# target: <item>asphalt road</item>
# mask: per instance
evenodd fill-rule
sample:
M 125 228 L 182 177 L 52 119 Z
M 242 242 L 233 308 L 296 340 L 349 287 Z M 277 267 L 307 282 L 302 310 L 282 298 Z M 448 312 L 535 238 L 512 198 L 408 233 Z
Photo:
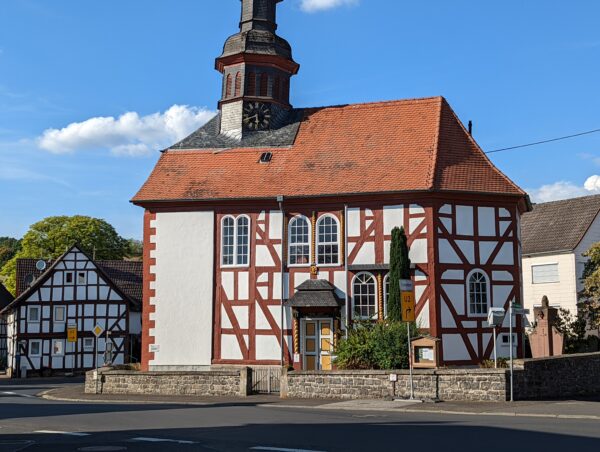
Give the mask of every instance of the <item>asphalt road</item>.
M 369 451 L 411 450 L 432 451 L 533 451 L 598 450 L 600 446 L 600 422 L 596 420 L 444 415 L 420 413 L 359 412 L 256 406 L 251 400 L 205 406 L 150 404 L 109 404 L 54 402 L 34 397 L 40 391 L 66 383 L 55 381 L 48 383 L 28 382 L 17 385 L 5 380 L 0 382 L 0 452 L 9 451 L 159 451 L 177 450 L 186 451 Z

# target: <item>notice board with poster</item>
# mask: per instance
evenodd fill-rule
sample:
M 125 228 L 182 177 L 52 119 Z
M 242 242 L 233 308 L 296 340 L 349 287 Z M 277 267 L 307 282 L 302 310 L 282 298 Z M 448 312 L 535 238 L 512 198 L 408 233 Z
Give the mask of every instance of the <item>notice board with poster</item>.
M 413 366 L 414 368 L 429 369 L 439 367 L 439 347 L 440 339 L 435 338 L 428 336 L 424 336 L 413 340 L 411 344 L 412 348 Z

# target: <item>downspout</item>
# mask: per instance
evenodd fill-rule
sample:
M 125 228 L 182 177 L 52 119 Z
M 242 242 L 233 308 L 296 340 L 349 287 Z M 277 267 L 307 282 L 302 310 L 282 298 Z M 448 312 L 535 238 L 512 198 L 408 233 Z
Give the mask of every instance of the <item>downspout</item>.
M 346 340 L 348 337 L 349 322 L 350 316 L 350 311 L 348 283 L 349 272 L 348 259 L 349 258 L 348 253 L 348 206 L 346 203 L 344 206 L 344 255 L 345 277 L 345 297 L 346 307 L 345 305 L 346 313 L 346 317 L 345 334 Z
M 285 345 L 284 336 L 285 317 L 284 294 L 284 260 L 285 252 L 284 248 L 285 244 L 285 213 L 283 209 L 283 203 L 284 199 L 283 195 L 277 196 L 277 200 L 282 217 L 281 224 L 282 231 L 281 240 L 280 270 L 281 277 L 280 288 L 281 315 L 280 320 L 280 333 L 281 355 L 280 364 L 283 369 L 284 366 L 284 349 Z

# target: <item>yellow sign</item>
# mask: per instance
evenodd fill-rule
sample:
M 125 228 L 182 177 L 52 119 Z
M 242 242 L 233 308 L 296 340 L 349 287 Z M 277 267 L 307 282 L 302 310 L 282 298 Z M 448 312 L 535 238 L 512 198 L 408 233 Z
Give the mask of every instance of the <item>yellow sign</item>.
M 414 288 L 412 281 L 408 280 L 402 280 L 400 284 L 401 288 L 401 302 L 402 322 L 414 322 L 416 319 L 416 304 Z
M 97 324 L 92 330 L 93 334 L 97 337 L 101 336 L 104 331 L 104 330 L 101 326 Z
M 75 325 L 73 326 L 69 325 L 67 329 L 67 342 L 72 343 L 78 342 L 77 341 L 77 326 Z

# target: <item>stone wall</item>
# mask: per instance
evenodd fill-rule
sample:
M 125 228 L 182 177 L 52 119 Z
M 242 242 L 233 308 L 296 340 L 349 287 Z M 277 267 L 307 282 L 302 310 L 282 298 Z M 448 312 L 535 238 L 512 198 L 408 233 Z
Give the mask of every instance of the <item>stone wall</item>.
M 284 373 L 282 385 L 282 397 L 299 398 L 344 399 L 378 399 L 394 397 L 408 397 L 410 393 L 410 380 L 408 371 L 357 371 L 303 372 Z M 414 372 L 414 393 L 416 398 L 452 401 L 462 400 L 477 401 L 505 401 L 507 397 L 507 374 L 506 370 L 470 369 L 468 370 L 418 370 Z M 397 382 L 390 381 L 390 374 L 397 375 Z
M 250 382 L 248 369 L 197 372 L 144 372 L 113 370 L 99 370 L 100 381 L 96 382 L 93 371 L 86 373 L 85 392 L 89 394 L 96 394 L 96 383 L 98 387 L 98 393 L 108 394 L 169 395 L 204 396 L 240 396 L 244 397 L 248 395 Z
M 523 362 L 523 369 L 515 372 L 514 391 L 516 400 L 537 399 L 554 399 L 570 397 L 594 395 L 600 394 L 600 353 L 589 353 L 537 359 L 528 359 Z

